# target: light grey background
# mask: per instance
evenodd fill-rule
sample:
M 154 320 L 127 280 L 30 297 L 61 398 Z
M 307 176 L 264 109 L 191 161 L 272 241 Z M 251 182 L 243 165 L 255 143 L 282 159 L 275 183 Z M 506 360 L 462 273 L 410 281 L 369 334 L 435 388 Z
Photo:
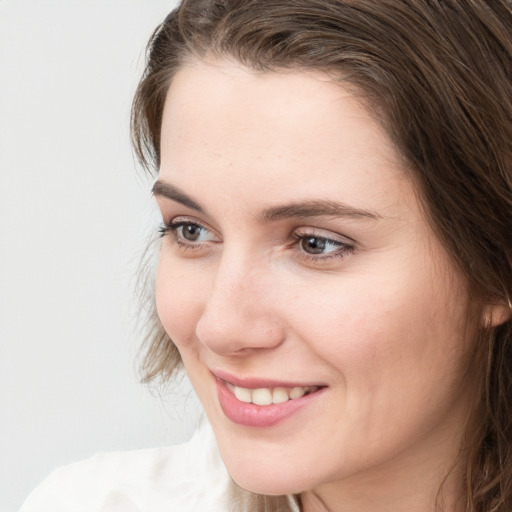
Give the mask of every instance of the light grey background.
M 129 146 L 128 123 L 131 98 L 142 67 L 145 44 L 154 27 L 176 3 L 169 0 L 1 0 L 0 5 L 0 512 L 16 510 L 31 489 L 58 465 L 89 456 L 97 451 L 139 448 L 180 441 L 188 437 L 197 406 L 193 397 L 184 403 L 181 391 L 162 399 L 139 384 L 135 361 L 140 341 L 133 331 L 136 306 L 131 287 L 146 238 L 157 223 L 149 191 L 151 181 L 137 171 Z

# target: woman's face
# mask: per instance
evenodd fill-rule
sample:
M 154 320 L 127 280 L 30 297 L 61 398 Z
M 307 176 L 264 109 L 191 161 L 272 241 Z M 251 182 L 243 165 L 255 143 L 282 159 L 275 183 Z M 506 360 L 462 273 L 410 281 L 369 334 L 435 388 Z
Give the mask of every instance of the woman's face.
M 461 383 L 469 340 L 464 334 L 467 289 L 425 220 L 404 162 L 384 132 L 354 96 L 319 73 L 258 73 L 228 62 L 196 63 L 179 70 L 169 91 L 163 116 L 160 175 L 154 191 L 166 225 L 157 275 L 157 307 L 163 326 L 180 351 L 186 370 L 213 426 L 227 468 L 240 486 L 266 494 L 290 493 L 402 471 L 405 476 L 430 466 L 446 469 L 455 457 L 470 401 Z

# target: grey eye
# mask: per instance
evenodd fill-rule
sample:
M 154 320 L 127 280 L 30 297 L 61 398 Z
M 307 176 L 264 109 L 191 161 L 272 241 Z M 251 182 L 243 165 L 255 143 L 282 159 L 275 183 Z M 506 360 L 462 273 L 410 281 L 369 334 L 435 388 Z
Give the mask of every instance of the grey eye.
M 324 252 L 326 248 L 328 242 L 326 239 L 318 237 L 308 237 L 302 239 L 300 243 L 301 249 L 308 253 L 313 254 L 320 254 Z
M 201 236 L 201 232 L 204 228 L 196 224 L 184 224 L 181 228 L 183 238 L 189 241 L 197 241 Z

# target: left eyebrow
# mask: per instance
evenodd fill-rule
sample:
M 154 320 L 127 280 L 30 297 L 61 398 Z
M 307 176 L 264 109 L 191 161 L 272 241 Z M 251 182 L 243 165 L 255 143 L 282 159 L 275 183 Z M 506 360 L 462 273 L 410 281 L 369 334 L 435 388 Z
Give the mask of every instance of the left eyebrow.
M 381 219 L 382 217 L 374 211 L 356 208 L 345 203 L 329 200 L 316 200 L 312 199 L 298 202 L 281 205 L 271 206 L 263 210 L 258 216 L 259 222 L 273 222 L 285 219 L 297 217 L 312 217 L 329 216 L 353 218 Z M 194 199 L 177 187 L 167 182 L 161 180 L 157 180 L 152 188 L 152 192 L 155 197 L 164 197 L 180 203 L 201 213 L 206 213 L 205 209 Z
M 307 201 L 269 207 L 261 213 L 259 217 L 261 222 L 271 222 L 296 217 L 306 217 L 331 216 L 353 218 L 381 219 L 382 217 L 374 211 L 356 208 L 341 202 L 326 200 L 307 200 Z

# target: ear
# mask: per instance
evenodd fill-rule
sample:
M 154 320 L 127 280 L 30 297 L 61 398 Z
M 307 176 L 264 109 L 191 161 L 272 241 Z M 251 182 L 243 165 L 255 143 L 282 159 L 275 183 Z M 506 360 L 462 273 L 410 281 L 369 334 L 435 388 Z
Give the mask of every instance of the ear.
M 511 320 L 512 316 L 512 304 L 509 299 L 507 299 L 498 303 L 489 304 L 484 307 L 483 314 L 484 325 L 492 327 L 496 327 L 506 322 Z

